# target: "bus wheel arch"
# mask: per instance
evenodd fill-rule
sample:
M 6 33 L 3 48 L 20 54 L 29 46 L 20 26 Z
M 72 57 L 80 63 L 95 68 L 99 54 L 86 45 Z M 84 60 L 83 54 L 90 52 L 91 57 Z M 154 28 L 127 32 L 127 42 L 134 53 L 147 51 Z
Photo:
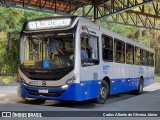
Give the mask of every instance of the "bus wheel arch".
M 143 92 L 144 83 L 144 79 L 142 75 L 139 79 L 138 84 L 138 89 L 130 92 L 134 94 L 137 95 L 141 95 Z
M 99 92 L 97 98 L 95 98 L 95 102 L 99 104 L 104 104 L 106 101 L 109 95 L 110 91 L 110 83 L 108 78 L 104 78 L 101 83 L 100 85 Z
M 144 78 L 145 77 L 141 76 L 138 84 L 138 90 L 137 94 L 139 95 L 143 93 L 144 83 Z
M 145 77 L 141 76 L 139 82 L 142 82 L 144 85 L 144 78 Z
M 110 94 L 110 87 L 111 89 L 110 78 L 107 76 L 106 75 L 103 79 L 103 81 L 104 81 L 109 84 L 109 96 Z

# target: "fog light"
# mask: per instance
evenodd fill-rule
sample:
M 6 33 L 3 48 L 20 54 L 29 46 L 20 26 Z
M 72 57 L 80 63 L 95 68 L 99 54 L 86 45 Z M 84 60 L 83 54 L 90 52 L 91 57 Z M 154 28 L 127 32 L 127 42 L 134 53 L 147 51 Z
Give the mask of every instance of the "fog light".
M 68 87 L 68 85 L 63 85 L 62 88 L 64 89 Z

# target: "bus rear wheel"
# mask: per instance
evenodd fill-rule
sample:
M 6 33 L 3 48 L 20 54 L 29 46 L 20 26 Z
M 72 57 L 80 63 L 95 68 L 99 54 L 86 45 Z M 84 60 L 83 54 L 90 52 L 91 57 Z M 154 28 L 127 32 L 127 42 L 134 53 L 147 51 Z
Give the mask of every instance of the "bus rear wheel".
M 105 103 L 107 98 L 108 98 L 109 94 L 109 85 L 106 81 L 102 81 L 102 83 L 101 83 L 99 92 L 98 96 L 95 100 L 96 103 L 100 104 L 104 104 Z
M 142 94 L 143 92 L 143 80 L 144 79 L 140 78 L 138 86 L 138 89 L 134 91 L 132 91 L 133 94 L 138 95 Z

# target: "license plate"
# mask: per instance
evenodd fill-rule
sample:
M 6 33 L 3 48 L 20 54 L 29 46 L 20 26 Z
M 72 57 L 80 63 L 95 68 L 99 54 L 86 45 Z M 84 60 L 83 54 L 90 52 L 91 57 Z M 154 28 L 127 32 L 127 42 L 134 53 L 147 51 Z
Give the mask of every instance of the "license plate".
M 48 90 L 38 90 L 39 93 L 48 93 Z

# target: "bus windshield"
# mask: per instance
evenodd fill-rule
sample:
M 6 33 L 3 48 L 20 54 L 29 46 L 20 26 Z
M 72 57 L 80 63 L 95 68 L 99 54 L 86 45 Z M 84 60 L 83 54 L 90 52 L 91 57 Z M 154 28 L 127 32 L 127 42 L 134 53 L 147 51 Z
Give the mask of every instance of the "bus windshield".
M 70 66 L 73 65 L 74 57 L 74 33 L 55 33 L 57 32 L 50 34 L 38 34 L 30 35 L 32 34 L 24 35 L 22 36 L 20 42 L 20 61 L 21 65 L 23 68 L 40 69 L 50 69 L 65 68 Z

